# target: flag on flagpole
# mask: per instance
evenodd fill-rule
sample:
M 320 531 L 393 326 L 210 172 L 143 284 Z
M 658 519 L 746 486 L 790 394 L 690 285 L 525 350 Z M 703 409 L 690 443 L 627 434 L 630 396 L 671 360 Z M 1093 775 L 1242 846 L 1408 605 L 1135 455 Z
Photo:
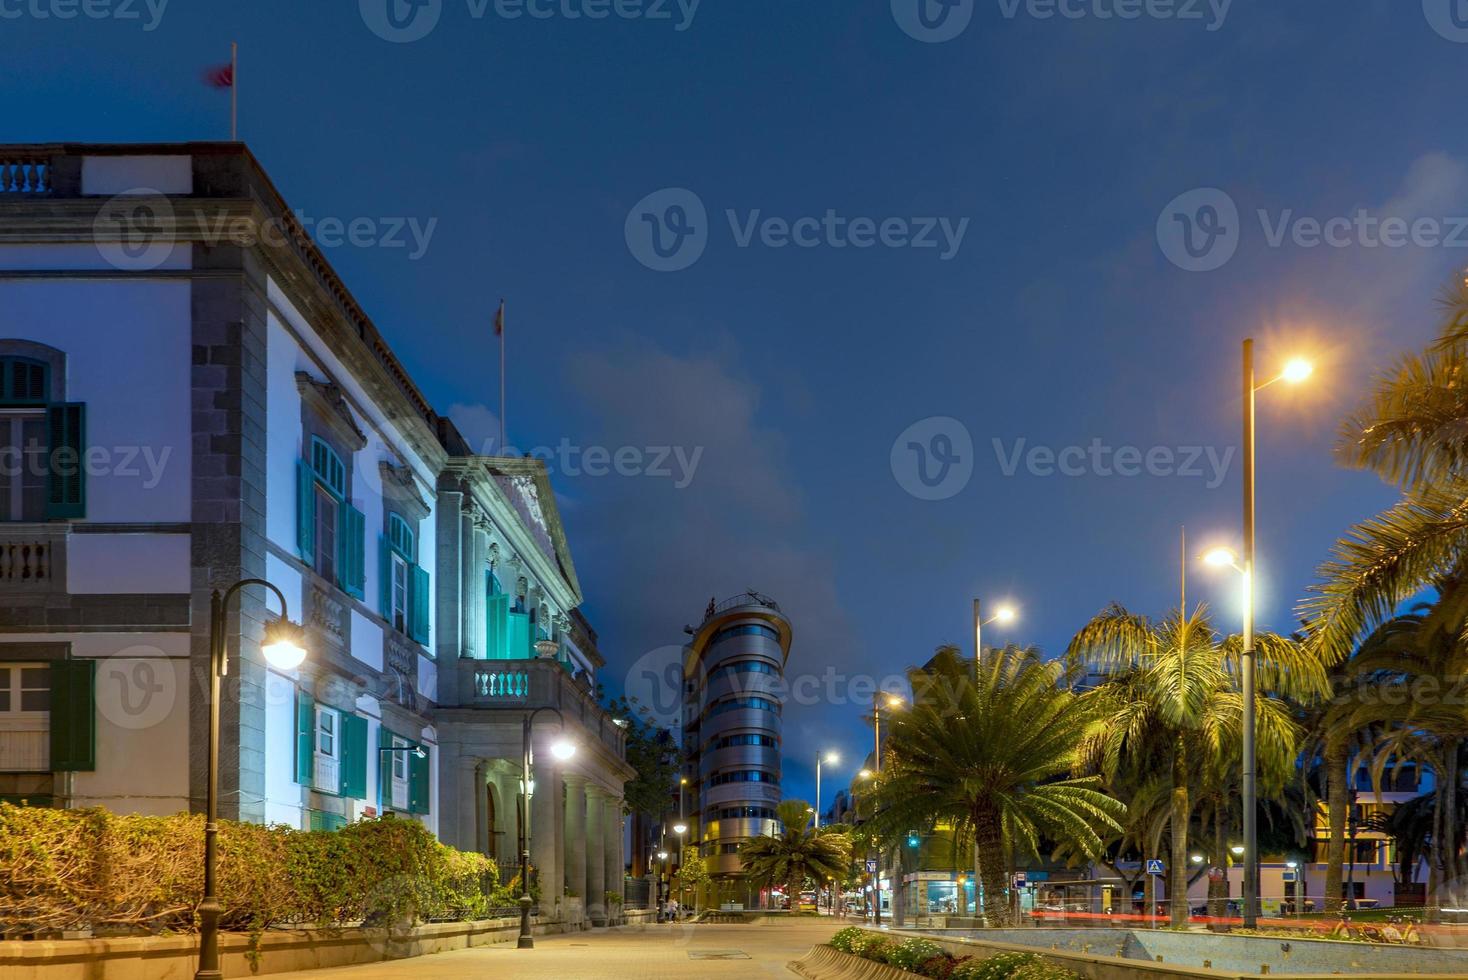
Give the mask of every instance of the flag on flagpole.
M 203 74 L 203 80 L 213 88 L 230 91 L 231 105 L 231 141 L 238 141 L 237 121 L 238 115 L 237 108 L 238 104 L 237 87 L 238 63 L 237 43 L 231 42 L 231 59 L 229 63 L 207 69 Z
M 505 302 L 502 300 L 495 317 L 494 323 L 495 329 L 495 336 L 502 337 L 504 333 L 505 319 Z
M 505 321 L 505 301 L 502 299 L 494 320 L 495 335 L 499 338 L 500 346 L 500 413 L 501 433 L 500 454 L 508 454 L 507 443 L 507 433 L 505 415 L 506 391 Z
M 202 77 L 210 86 L 220 89 L 228 89 L 233 87 L 234 81 L 234 70 L 232 64 L 225 64 L 208 69 Z

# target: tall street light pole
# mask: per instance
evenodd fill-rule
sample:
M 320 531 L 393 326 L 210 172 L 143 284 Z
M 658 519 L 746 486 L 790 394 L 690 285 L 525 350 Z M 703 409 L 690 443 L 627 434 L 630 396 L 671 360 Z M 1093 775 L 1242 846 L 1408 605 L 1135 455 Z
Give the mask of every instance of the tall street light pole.
M 814 821 L 814 828 L 819 830 L 820 824 L 821 788 L 822 762 L 834 764 L 839 763 L 839 755 L 833 751 L 818 755 L 816 765 L 816 791 Z
M 220 698 L 221 678 L 229 673 L 226 637 L 228 603 L 245 587 L 260 586 L 274 593 L 281 604 L 281 617 L 267 625 L 262 650 L 268 662 L 280 670 L 294 670 L 306 657 L 301 627 L 289 621 L 285 596 L 275 585 L 262 579 L 249 578 L 237 582 L 224 591 L 215 590 L 211 595 L 209 712 L 207 752 L 206 816 L 204 862 L 204 894 L 199 908 L 200 920 L 199 964 L 194 980 L 222 980 L 218 954 L 218 925 L 222 907 L 217 895 L 216 867 L 217 863 Z
M 1245 338 L 1242 345 L 1243 501 L 1243 556 L 1240 564 L 1227 549 L 1216 549 L 1205 557 L 1212 565 L 1232 564 L 1243 576 L 1243 613 L 1241 667 L 1242 706 L 1242 776 L 1244 892 L 1243 927 L 1252 929 L 1257 926 L 1259 907 L 1259 858 L 1257 842 L 1256 658 L 1255 643 L 1256 569 L 1256 397 L 1258 392 L 1281 380 L 1297 385 L 1310 377 L 1314 369 L 1308 361 L 1297 358 L 1287 363 L 1282 372 L 1262 384 L 1257 384 L 1254 361 L 1254 340 Z
M 521 853 L 520 858 L 521 895 L 519 900 L 521 921 L 517 947 L 521 949 L 534 949 L 534 940 L 531 928 L 531 911 L 533 902 L 530 890 L 529 874 L 530 858 L 530 817 L 533 786 L 532 775 L 532 737 L 534 721 L 539 714 L 546 711 L 555 714 L 564 734 L 564 716 L 556 707 L 544 706 L 529 712 L 523 717 L 522 728 Z M 563 737 L 551 744 L 552 756 L 561 761 L 569 760 L 575 753 L 575 745 Z
M 993 615 L 986 620 L 982 615 L 980 600 L 976 597 L 973 601 L 974 646 L 974 658 L 977 671 L 982 658 L 982 628 L 994 622 L 1005 623 L 1012 622 L 1017 616 L 1017 611 L 1012 605 L 1002 604 L 997 607 Z

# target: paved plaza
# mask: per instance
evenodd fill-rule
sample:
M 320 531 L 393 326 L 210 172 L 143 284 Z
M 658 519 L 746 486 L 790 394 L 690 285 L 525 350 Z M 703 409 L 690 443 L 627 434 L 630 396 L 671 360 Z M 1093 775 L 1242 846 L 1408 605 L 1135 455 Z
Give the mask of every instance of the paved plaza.
M 539 937 L 535 950 L 519 950 L 511 943 L 456 951 L 394 962 L 299 972 L 287 975 L 293 980 L 333 980 L 350 977 L 354 980 L 479 980 L 484 977 L 512 977 L 518 980 L 591 980 L 605 977 L 620 980 L 670 980 L 688 978 L 792 977 L 785 964 L 804 955 L 815 944 L 826 941 L 844 922 L 836 918 L 813 921 L 757 925 L 655 925 L 639 928 L 603 930 L 560 936 Z

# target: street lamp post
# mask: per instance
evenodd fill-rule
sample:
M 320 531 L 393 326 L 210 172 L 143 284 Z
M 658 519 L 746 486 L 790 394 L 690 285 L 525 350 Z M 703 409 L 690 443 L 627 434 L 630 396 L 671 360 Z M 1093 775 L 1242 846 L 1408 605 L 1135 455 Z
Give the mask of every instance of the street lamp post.
M 556 715 L 563 734 L 565 726 L 563 714 L 556 707 L 544 706 L 527 713 L 522 721 L 522 764 L 520 877 L 521 881 L 520 911 L 521 923 L 517 947 L 521 949 L 535 948 L 531 927 L 532 901 L 529 878 L 530 852 L 530 805 L 533 785 L 531 768 L 533 759 L 531 738 L 535 719 L 541 712 L 550 712 Z M 552 756 L 564 762 L 575 754 L 575 746 L 563 737 L 551 745 Z
M 194 980 L 222 980 L 218 954 L 218 924 L 222 908 L 217 895 L 216 867 L 217 861 L 220 700 L 221 679 L 228 673 L 226 634 L 226 612 L 229 601 L 245 587 L 258 585 L 274 593 L 281 603 L 281 616 L 267 625 L 261 651 L 271 664 L 281 670 L 290 670 L 299 666 L 306 657 L 301 626 L 289 622 L 286 598 L 279 588 L 264 579 L 248 578 L 237 582 L 224 591 L 216 590 L 211 595 L 209 707 L 207 758 L 204 893 L 199 907 L 200 921 L 199 965 Z
M 994 614 L 986 620 L 982 616 L 980 600 L 976 597 L 973 601 L 973 615 L 975 646 L 975 659 L 976 671 L 982 658 L 982 627 L 995 622 L 1008 623 L 1013 621 L 1017 615 L 1016 609 L 1008 604 L 1002 604 L 996 608 Z
M 664 921 L 662 897 L 662 879 L 667 867 L 669 855 L 667 851 L 659 851 L 656 856 L 662 867 L 655 876 L 655 920 Z
M 1256 384 L 1253 339 L 1245 339 L 1242 346 L 1243 430 L 1243 554 L 1241 563 L 1226 549 L 1216 549 L 1205 557 L 1213 565 L 1233 565 L 1243 576 L 1243 614 L 1241 664 L 1242 710 L 1242 775 L 1244 894 L 1243 926 L 1251 929 L 1257 926 L 1259 907 L 1259 859 L 1257 842 L 1256 659 L 1255 649 L 1256 561 L 1256 394 L 1279 381 L 1297 384 L 1309 378 L 1314 369 L 1308 361 L 1296 358 L 1287 363 L 1281 373 L 1262 384 Z

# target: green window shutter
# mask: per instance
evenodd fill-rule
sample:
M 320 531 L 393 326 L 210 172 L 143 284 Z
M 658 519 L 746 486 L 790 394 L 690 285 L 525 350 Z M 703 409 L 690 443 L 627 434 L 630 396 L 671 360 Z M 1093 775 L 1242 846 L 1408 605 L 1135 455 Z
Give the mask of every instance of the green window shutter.
M 517 660 L 534 658 L 534 653 L 531 644 L 531 630 L 528 613 L 509 612 L 508 616 L 509 624 L 506 659 Z
M 348 821 L 343 816 L 316 810 L 309 810 L 309 830 L 314 831 L 334 832 L 347 826 Z
M 303 785 L 310 785 L 314 776 L 315 712 L 314 700 L 302 690 L 296 689 L 296 748 L 295 781 Z
M 338 584 L 345 592 L 359 599 L 365 598 L 365 515 L 350 504 L 343 502 L 338 510 L 338 548 L 337 563 Z
M 430 622 L 429 612 L 431 596 L 431 583 L 429 573 L 418 565 L 412 567 L 410 604 L 411 609 L 409 634 L 415 642 L 425 645 L 429 642 Z
M 302 560 L 308 565 L 314 566 L 314 527 L 315 475 L 309 463 L 304 460 L 297 460 L 297 516 L 298 552 Z
M 379 598 L 381 614 L 392 626 L 392 552 L 386 537 L 378 535 L 378 544 L 380 580 L 380 591 Z
M 487 638 L 485 658 L 491 660 L 503 660 L 512 659 L 509 649 L 509 633 L 510 599 L 507 595 L 493 594 L 487 598 Z
M 96 661 L 88 659 L 55 661 L 50 666 L 51 696 L 50 721 L 50 768 L 54 771 L 94 771 L 96 758 L 95 683 Z
M 366 800 L 367 762 L 367 720 L 354 714 L 343 714 L 342 719 L 342 750 L 340 795 L 354 799 Z
M 377 807 L 379 814 L 387 812 L 390 796 L 387 790 L 391 776 L 391 768 L 390 753 L 381 750 L 392 747 L 393 733 L 383 725 L 379 724 L 378 730 L 376 758 L 377 784 Z
M 415 753 L 407 753 L 409 760 L 409 812 L 416 814 L 428 814 L 430 807 L 430 764 L 432 760 L 431 751 L 425 747 L 426 758 L 419 759 Z
M 81 403 L 50 404 L 47 409 L 47 426 L 50 454 L 47 488 L 46 519 L 51 520 L 81 519 L 85 516 L 85 473 L 82 454 L 86 451 L 85 432 L 85 405 Z

